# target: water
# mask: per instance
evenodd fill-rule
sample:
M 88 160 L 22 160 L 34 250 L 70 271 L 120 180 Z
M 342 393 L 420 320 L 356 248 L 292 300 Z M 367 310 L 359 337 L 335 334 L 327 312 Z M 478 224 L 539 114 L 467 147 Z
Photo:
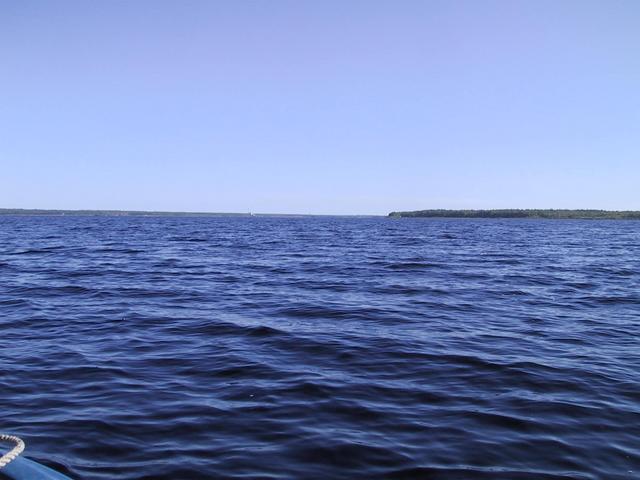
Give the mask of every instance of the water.
M 23 436 L 30 456 L 79 479 L 561 479 L 632 479 L 640 476 L 640 222 L 351 218 L 175 217 L 0 217 L 0 430 Z

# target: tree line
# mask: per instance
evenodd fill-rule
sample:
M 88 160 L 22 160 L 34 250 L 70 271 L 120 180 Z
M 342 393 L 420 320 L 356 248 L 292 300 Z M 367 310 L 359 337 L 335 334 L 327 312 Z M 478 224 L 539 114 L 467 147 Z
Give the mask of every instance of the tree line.
M 431 210 L 426 210 L 391 212 L 388 217 L 417 217 L 464 218 L 530 218 L 553 219 L 640 219 L 640 211 L 615 211 L 588 209 L 507 209 L 472 210 L 429 209 Z

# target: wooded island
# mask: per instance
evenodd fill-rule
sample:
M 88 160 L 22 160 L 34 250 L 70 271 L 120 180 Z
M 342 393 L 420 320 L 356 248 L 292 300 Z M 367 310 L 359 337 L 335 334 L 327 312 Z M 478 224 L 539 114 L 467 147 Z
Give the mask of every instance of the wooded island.
M 391 217 L 450 218 L 528 218 L 551 219 L 627 219 L 640 220 L 640 211 L 613 211 L 589 209 L 580 209 L 576 210 L 566 209 L 501 209 L 479 210 L 462 210 L 432 209 L 428 210 L 406 211 L 392 212 L 387 216 Z

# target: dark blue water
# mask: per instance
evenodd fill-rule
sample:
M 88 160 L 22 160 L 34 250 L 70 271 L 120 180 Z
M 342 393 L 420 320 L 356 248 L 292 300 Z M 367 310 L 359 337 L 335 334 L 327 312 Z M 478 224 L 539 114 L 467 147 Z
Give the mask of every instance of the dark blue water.
M 0 217 L 0 430 L 24 437 L 28 456 L 82 479 L 640 479 L 640 221 L 437 220 L 369 218 Z

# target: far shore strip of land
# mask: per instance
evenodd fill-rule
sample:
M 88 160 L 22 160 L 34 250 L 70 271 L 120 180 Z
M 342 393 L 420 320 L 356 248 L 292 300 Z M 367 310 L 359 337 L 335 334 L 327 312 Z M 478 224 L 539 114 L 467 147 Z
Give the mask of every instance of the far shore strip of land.
M 462 210 L 433 209 L 429 210 L 401 211 L 389 213 L 388 217 L 429 218 L 521 218 L 544 219 L 604 219 L 627 220 L 640 220 L 640 211 L 616 211 L 589 209 L 501 209 L 479 210 Z
M 60 216 L 207 216 L 252 215 L 249 213 L 226 213 L 204 212 L 180 212 L 158 211 L 137 211 L 115 210 L 73 210 L 51 209 L 22 209 L 0 208 L 0 215 L 7 215 Z
M 169 217 L 236 217 L 240 216 L 249 217 L 351 217 L 379 217 L 382 215 L 336 215 L 314 214 L 285 213 L 217 212 L 192 212 L 170 211 L 116 210 L 92 210 L 88 209 L 80 210 L 45 209 L 0 208 L 0 216 L 111 216 L 146 216 Z
M 430 209 L 426 210 L 406 211 L 394 211 L 388 214 L 388 217 L 397 218 L 496 218 L 565 219 L 602 219 L 625 220 L 640 220 L 640 211 L 625 210 L 620 211 L 589 209 L 486 209 L 466 210 L 444 209 Z M 165 211 L 111 210 L 73 210 L 51 209 L 24 209 L 0 208 L 0 216 L 134 216 L 192 216 L 196 217 L 235 216 L 298 217 L 317 216 L 368 217 L 374 217 L 377 215 L 335 215 L 259 213 L 195 212 Z

